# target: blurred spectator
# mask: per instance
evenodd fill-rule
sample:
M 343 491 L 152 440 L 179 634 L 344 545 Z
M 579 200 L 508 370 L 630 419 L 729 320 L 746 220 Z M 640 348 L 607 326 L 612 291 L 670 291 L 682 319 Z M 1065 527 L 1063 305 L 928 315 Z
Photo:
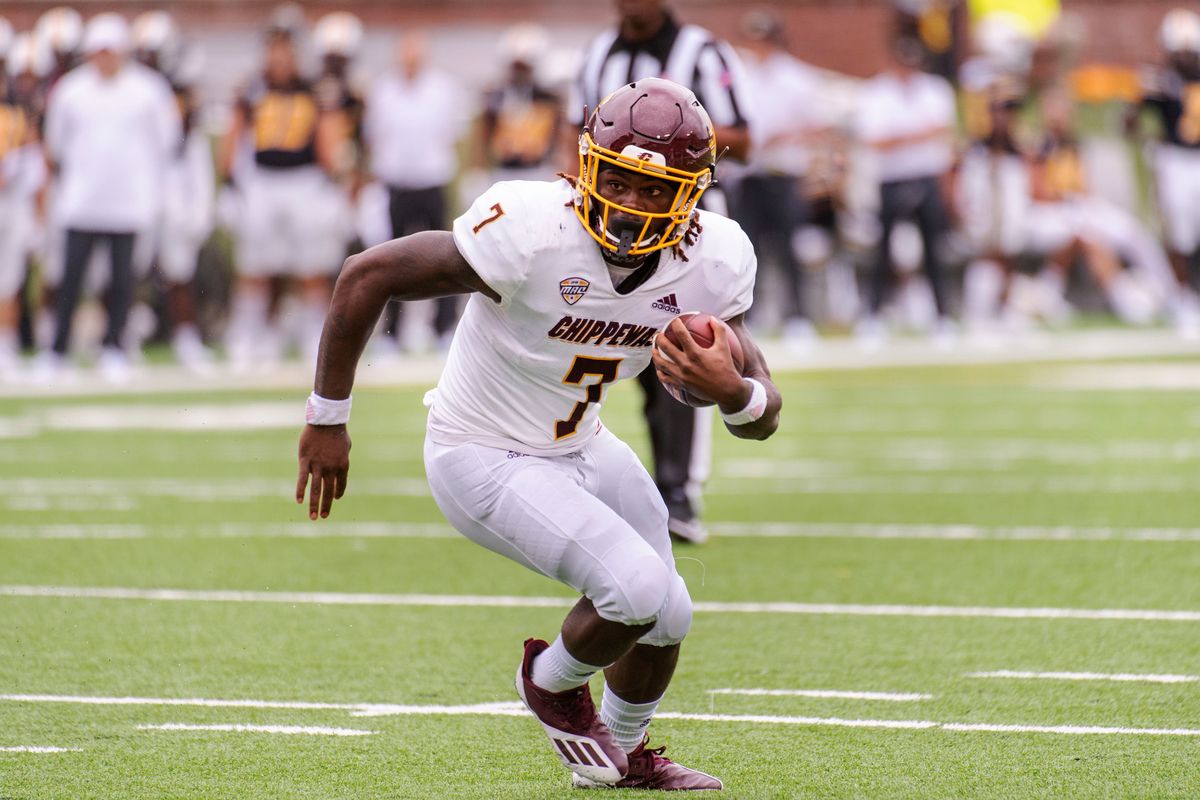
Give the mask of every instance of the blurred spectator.
M 553 92 L 541 84 L 538 73 L 539 63 L 549 47 L 548 33 L 538 25 L 522 24 L 508 29 L 501 41 L 500 50 L 504 63 L 505 78 L 501 84 L 489 88 L 484 94 L 479 143 L 483 154 L 482 162 L 491 170 L 491 180 L 548 180 L 554 177 L 555 168 L 554 157 L 562 123 L 562 100 Z
M 46 51 L 50 60 L 49 69 L 38 90 L 42 98 L 40 104 L 44 110 L 50 92 L 62 77 L 79 64 L 84 29 L 81 15 L 70 7 L 54 7 L 43 13 L 35 23 L 34 36 L 38 48 Z M 42 240 L 41 276 L 42 284 L 42 309 L 35 323 L 36 337 L 40 346 L 47 347 L 53 339 L 55 310 L 57 306 L 57 290 L 63 276 L 65 235 L 57 201 L 60 181 L 53 179 L 47 189 L 44 201 L 45 215 L 45 233 Z
M 94 245 L 104 241 L 110 248 L 111 277 L 108 292 L 108 321 L 99 365 L 105 378 L 122 381 L 128 374 L 129 360 L 122 339 L 133 292 L 133 246 L 135 233 L 150 226 L 161 201 L 161 183 L 165 164 L 180 138 L 180 124 L 168 84 L 161 76 L 128 59 L 131 44 L 128 23 L 117 14 L 99 14 L 88 23 L 84 44 L 89 62 L 63 77 L 50 95 L 46 123 L 46 147 L 49 160 L 59 174 L 59 219 L 66 231 L 65 268 L 58 298 L 54 344 L 41 363 L 51 372 L 60 367 L 69 347 L 72 321 Z
M 1160 42 L 1165 62 L 1162 67 L 1143 69 L 1140 108 L 1150 109 L 1158 124 L 1159 136 L 1152 153 L 1155 188 L 1169 256 L 1179 288 L 1173 304 L 1177 324 L 1186 335 L 1200 335 L 1200 323 L 1195 292 L 1195 260 L 1200 249 L 1200 15 L 1190 10 L 1175 9 L 1165 16 L 1160 28 Z M 1136 115 L 1129 121 L 1136 130 Z
M 965 0 L 893 0 L 895 11 L 895 30 L 899 36 L 913 40 L 920 45 L 922 52 L 922 70 L 942 77 L 957 84 L 959 66 L 962 60 L 967 17 Z
M 679 23 L 661 0 L 615 0 L 620 23 L 596 37 L 586 49 L 577 84 L 578 93 L 569 106 L 573 142 L 584 122 L 583 108 L 595 109 L 603 98 L 626 83 L 649 77 L 663 77 L 690 88 L 699 97 L 713 121 L 719 156 L 727 149 L 729 158 L 745 160 L 751 140 L 745 116 L 745 79 L 740 61 L 730 45 L 699 26 Z M 701 487 L 708 476 L 711 464 L 712 408 L 698 409 L 676 402 L 662 386 L 652 370 L 644 370 L 638 378 L 646 397 L 644 411 L 650 430 L 655 479 L 669 512 L 668 527 L 673 536 L 700 544 L 709 537 L 700 519 Z M 728 212 L 725 196 L 715 187 L 705 193 L 701 204 L 708 210 L 724 214 Z M 649 261 L 651 271 L 657 259 Z M 578 155 L 578 144 L 571 150 Z
M 183 50 L 174 20 L 163 11 L 151 11 L 136 17 L 133 27 L 136 58 L 149 68 L 158 70 L 169 80 L 181 118 L 183 137 L 172 150 L 164 178 L 163 200 L 156 224 L 149 236 L 157 266 L 166 285 L 167 314 L 171 328 L 171 347 L 176 358 L 184 367 L 201 372 L 207 371 L 212 361 L 212 354 L 202 343 L 198 327 L 193 283 L 198 265 L 200 250 L 213 229 L 214 169 L 210 142 L 198 125 L 199 105 L 196 86 L 203 67 L 203 59 L 198 50 Z
M 458 144 L 469 128 L 473 105 L 455 79 L 428 65 L 428 42 L 423 32 L 410 31 L 398 39 L 394 66 L 375 80 L 368 96 L 365 120 L 365 135 L 373 178 L 386 188 L 388 227 L 391 239 L 422 231 L 447 229 L 447 191 L 458 169 Z M 442 337 L 452 331 L 457 315 L 456 298 L 439 298 L 436 302 L 435 334 Z M 402 321 L 399 301 L 391 301 L 383 319 L 384 343 L 375 344 L 386 352 Z M 412 349 L 425 349 L 424 330 L 410 327 L 406 344 Z M 425 307 L 410 309 L 421 312 Z
M 969 141 L 957 167 L 954 198 L 962 232 L 974 250 L 963 277 L 963 319 L 976 335 L 990 335 L 997 324 L 1019 322 L 1014 318 L 1002 318 L 1002 308 L 1020 256 L 1026 251 L 1026 219 L 1031 198 L 1029 166 L 1018 131 L 1018 121 L 1026 102 L 1026 81 L 1034 40 L 1006 14 L 994 14 L 976 23 L 973 37 L 975 54 L 962 65 L 960 76 L 963 124 Z
M 333 127 L 338 120 L 319 105 L 312 84 L 300 74 L 296 49 L 297 21 L 290 16 L 275 16 L 266 30 L 264 70 L 239 96 L 221 154 L 219 168 L 224 179 L 236 190 L 234 219 L 237 275 L 228 334 L 229 352 L 234 369 L 244 369 L 279 358 L 284 343 L 276 322 L 283 295 L 272 296 L 272 281 L 278 293 L 293 280 L 299 285 L 300 315 L 292 322 L 299 334 L 301 355 L 315 361 L 333 274 L 344 258 L 346 220 L 330 210 L 330 178 L 334 171 Z
M 759 260 L 760 277 L 756 285 L 756 305 L 764 306 L 763 292 L 768 286 L 760 279 L 764 265 L 774 264 L 782 274 L 784 291 L 779 295 L 785 344 L 802 348 L 817 336 L 804 305 L 803 270 L 795 254 L 794 240 L 808 218 L 805 179 L 810 167 L 812 143 L 828 129 L 819 76 L 813 68 L 789 54 L 781 20 L 773 11 L 751 11 L 741 21 L 747 56 L 746 62 L 747 114 L 753 139 L 748 164 L 731 194 L 731 210 L 753 244 Z
M 44 244 L 46 166 L 41 141 L 46 101 L 45 80 L 52 67 L 50 51 L 30 33 L 15 36 L 6 60 L 6 87 L 10 102 L 21 107 L 28 135 L 30 158 L 22 163 L 37 172 L 22 173 L 31 177 L 27 198 L 12 209 L 10 218 L 16 228 L 26 225 L 26 235 L 16 237 L 23 240 L 17 302 L 17 330 L 20 347 L 34 346 L 34 325 L 35 304 L 40 298 L 30 290 L 37 277 L 29 258 L 33 251 Z
M 940 252 L 940 241 L 949 224 L 942 187 L 953 162 L 952 134 L 956 121 L 955 93 L 944 78 L 919 71 L 923 52 L 914 40 L 902 37 L 893 40 L 890 50 L 891 68 L 866 82 L 860 93 L 856 123 L 857 136 L 874 152 L 880 189 L 880 239 L 870 289 L 870 315 L 860 323 L 859 331 L 865 344 L 877 345 L 884 333 L 879 315 L 888 288 L 894 281 L 891 246 L 893 229 L 900 220 L 913 220 L 919 229 L 923 249 L 924 269 L 931 287 L 938 317 L 937 335 L 943 339 L 952 331 L 946 296 L 945 271 Z
M 6 21 L 0 19 L 0 55 L 5 67 L 0 73 L 0 355 L 0 381 L 14 374 L 18 365 L 18 337 L 19 293 L 25 279 L 26 265 L 35 227 L 35 197 L 45 178 L 45 166 L 38 140 L 39 117 L 27 104 L 26 84 L 31 71 L 46 66 L 35 63 L 33 43 L 29 36 L 14 37 Z
M 320 62 L 320 74 L 316 82 L 315 89 L 320 108 L 329 118 L 329 147 L 333 180 L 329 184 L 328 212 L 337 218 L 344 244 L 343 256 L 350 254 L 354 237 L 352 205 L 365 178 L 365 159 L 363 139 L 364 102 L 360 91 L 351 80 L 350 68 L 362 45 L 364 27 L 357 16 L 338 10 L 320 18 L 313 30 L 313 43 Z
M 40 16 L 35 26 L 34 35 L 40 45 L 48 48 L 53 61 L 47 82 L 51 87 L 64 75 L 79 64 L 84 33 L 83 21 L 79 12 L 69 7 L 56 7 L 48 10 Z
M 1089 191 L 1085 165 L 1078 140 L 1073 131 L 1073 106 L 1064 92 L 1045 93 L 1041 105 L 1045 131 L 1033 158 L 1033 204 L 1028 213 L 1029 244 L 1035 251 L 1052 253 L 1065 249 L 1083 261 L 1120 319 L 1132 324 L 1146 324 L 1152 321 L 1160 303 L 1165 301 L 1164 280 L 1170 280 L 1171 269 L 1161 246 L 1135 216 Z M 1063 294 L 1071 258 L 1052 259 L 1044 280 L 1055 301 L 1068 311 Z

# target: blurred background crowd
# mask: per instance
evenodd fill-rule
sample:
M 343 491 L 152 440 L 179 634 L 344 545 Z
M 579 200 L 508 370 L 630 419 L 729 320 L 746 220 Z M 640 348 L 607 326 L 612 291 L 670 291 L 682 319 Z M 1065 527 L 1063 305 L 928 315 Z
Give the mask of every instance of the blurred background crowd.
M 1067 326 L 1095 312 L 1134 326 L 1167 325 L 1186 337 L 1200 337 L 1196 255 L 1200 244 L 1200 14 L 1158 3 L 1110 3 L 1140 26 L 1134 48 L 1090 47 L 1104 14 L 1081 15 L 1053 0 L 920 0 L 772 5 L 725 3 L 719 18 L 706 3 L 618 0 L 594 5 L 564 3 L 572 17 L 535 21 L 520 13 L 469 21 L 470 3 L 450 4 L 441 16 L 406 12 L 407 5 L 260 8 L 254 25 L 207 20 L 184 2 L 128 13 L 23 3 L 0 26 L 0 380 L 50 382 L 92 365 L 106 381 L 127 381 L 150 343 L 166 344 L 179 364 L 198 372 L 260 370 L 288 358 L 313 359 L 333 282 L 345 256 L 391 238 L 426 229 L 442 229 L 493 180 L 549 180 L 574 171 L 589 70 L 601 71 L 622 48 L 632 64 L 688 22 L 721 44 L 720 83 L 731 99 L 721 111 L 719 149 L 729 144 L 709 206 L 737 218 L 757 245 L 761 271 L 751 326 L 799 353 L 820 346 L 821 337 L 849 333 L 866 349 L 879 349 L 900 331 L 926 335 L 938 347 L 995 342 L 1032 326 Z M 369 347 L 378 361 L 447 346 L 460 303 L 446 300 L 388 308 Z M 617 38 L 593 38 L 615 23 Z

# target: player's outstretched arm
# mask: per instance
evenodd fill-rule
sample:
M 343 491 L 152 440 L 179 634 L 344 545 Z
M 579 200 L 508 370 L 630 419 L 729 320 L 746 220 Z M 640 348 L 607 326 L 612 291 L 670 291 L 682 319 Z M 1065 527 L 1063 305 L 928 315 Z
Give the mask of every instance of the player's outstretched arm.
M 336 285 L 321 337 L 313 392 L 326 401 L 344 401 L 350 396 L 358 360 L 386 302 L 392 297 L 402 300 L 424 299 L 479 291 L 498 301 L 499 296 L 485 284 L 460 254 L 450 232 L 423 232 L 379 245 L 346 260 Z M 301 435 L 299 446 L 299 473 L 296 491 L 296 503 L 303 503 L 310 476 L 309 518 L 328 517 L 333 499 L 343 497 L 347 483 L 351 442 L 345 424 L 307 424 Z
M 741 345 L 744 359 L 741 375 L 734 367 L 724 326 L 713 325 L 713 344 L 706 348 L 695 342 L 679 319 L 672 321 L 679 346 L 662 334 L 657 337 L 652 359 L 660 380 L 686 387 L 699 395 L 716 401 L 731 433 L 740 438 L 763 440 L 772 435 L 778 427 L 782 398 L 772 380 L 764 358 L 745 325 L 742 314 L 726 321 Z M 737 418 L 752 408 L 754 419 L 739 424 L 731 423 L 727 417 Z M 751 379 L 761 385 L 763 396 L 755 397 L 755 385 L 746 379 Z

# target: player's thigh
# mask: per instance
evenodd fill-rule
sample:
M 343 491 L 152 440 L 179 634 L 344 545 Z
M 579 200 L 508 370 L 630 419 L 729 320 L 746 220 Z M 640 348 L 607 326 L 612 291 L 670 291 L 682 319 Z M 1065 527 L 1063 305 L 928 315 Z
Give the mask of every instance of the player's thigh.
M 292 246 L 289 274 L 302 278 L 334 274 L 345 256 L 350 227 L 348 198 L 343 190 L 314 168 L 296 176 L 290 202 L 287 207 L 287 219 L 286 226 Z
M 195 276 L 200 248 L 200 244 L 195 237 L 181 230 L 173 232 L 164 227 L 159 253 L 159 266 L 164 278 L 169 282 L 175 284 L 182 284 L 191 282 Z
M 1200 186 L 1200 161 L 1177 148 L 1165 147 L 1158 152 L 1155 164 L 1156 190 L 1166 241 L 1171 250 L 1182 253 L 1191 253 L 1200 243 Z
M 8 202 L 0 201 L 0 262 L 0 302 L 12 298 L 18 293 L 25 274 L 25 262 L 32 230 L 32 218 L 31 209 L 24 208 L 24 198 L 15 198 Z
M 596 497 L 630 525 L 659 555 L 666 564 L 674 566 L 670 538 L 667 528 L 668 510 L 652 478 L 630 446 L 605 427 L 584 449 L 581 454 L 588 466 Z
M 143 280 L 149 275 L 161 244 L 161 227 L 156 224 L 145 227 L 135 232 L 132 253 L 132 262 L 133 274 L 137 280 Z
M 579 481 L 577 460 L 570 457 L 540 458 L 472 444 L 449 446 L 425 442 L 426 469 L 433 497 L 452 525 L 470 539 L 533 570 L 564 583 L 590 598 L 601 617 L 626 624 L 640 624 L 655 620 L 668 598 L 672 573 L 657 551 L 625 520 L 589 492 Z
M 1035 203 L 1031 207 L 1026 219 L 1025 232 L 1026 247 L 1034 252 L 1043 253 L 1052 253 L 1066 247 L 1078 233 L 1074 217 L 1064 203 Z
M 288 232 L 280 229 L 280 220 L 288 202 L 289 188 L 286 175 L 257 172 L 249 175 L 239 190 L 243 195 L 236 235 L 236 257 L 238 274 L 247 277 L 264 277 L 285 272 L 288 260 Z

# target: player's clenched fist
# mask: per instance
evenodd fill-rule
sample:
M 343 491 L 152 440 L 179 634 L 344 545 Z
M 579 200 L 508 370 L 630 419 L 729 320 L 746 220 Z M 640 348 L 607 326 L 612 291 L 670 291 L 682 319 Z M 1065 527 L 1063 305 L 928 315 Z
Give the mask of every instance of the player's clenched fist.
M 657 376 L 663 383 L 680 387 L 697 399 L 731 407 L 741 407 L 746 399 L 741 370 L 741 349 L 728 326 L 716 319 L 709 317 L 708 329 L 711 333 L 711 343 L 706 345 L 699 341 L 682 318 L 676 318 L 656 338 L 652 356 Z

